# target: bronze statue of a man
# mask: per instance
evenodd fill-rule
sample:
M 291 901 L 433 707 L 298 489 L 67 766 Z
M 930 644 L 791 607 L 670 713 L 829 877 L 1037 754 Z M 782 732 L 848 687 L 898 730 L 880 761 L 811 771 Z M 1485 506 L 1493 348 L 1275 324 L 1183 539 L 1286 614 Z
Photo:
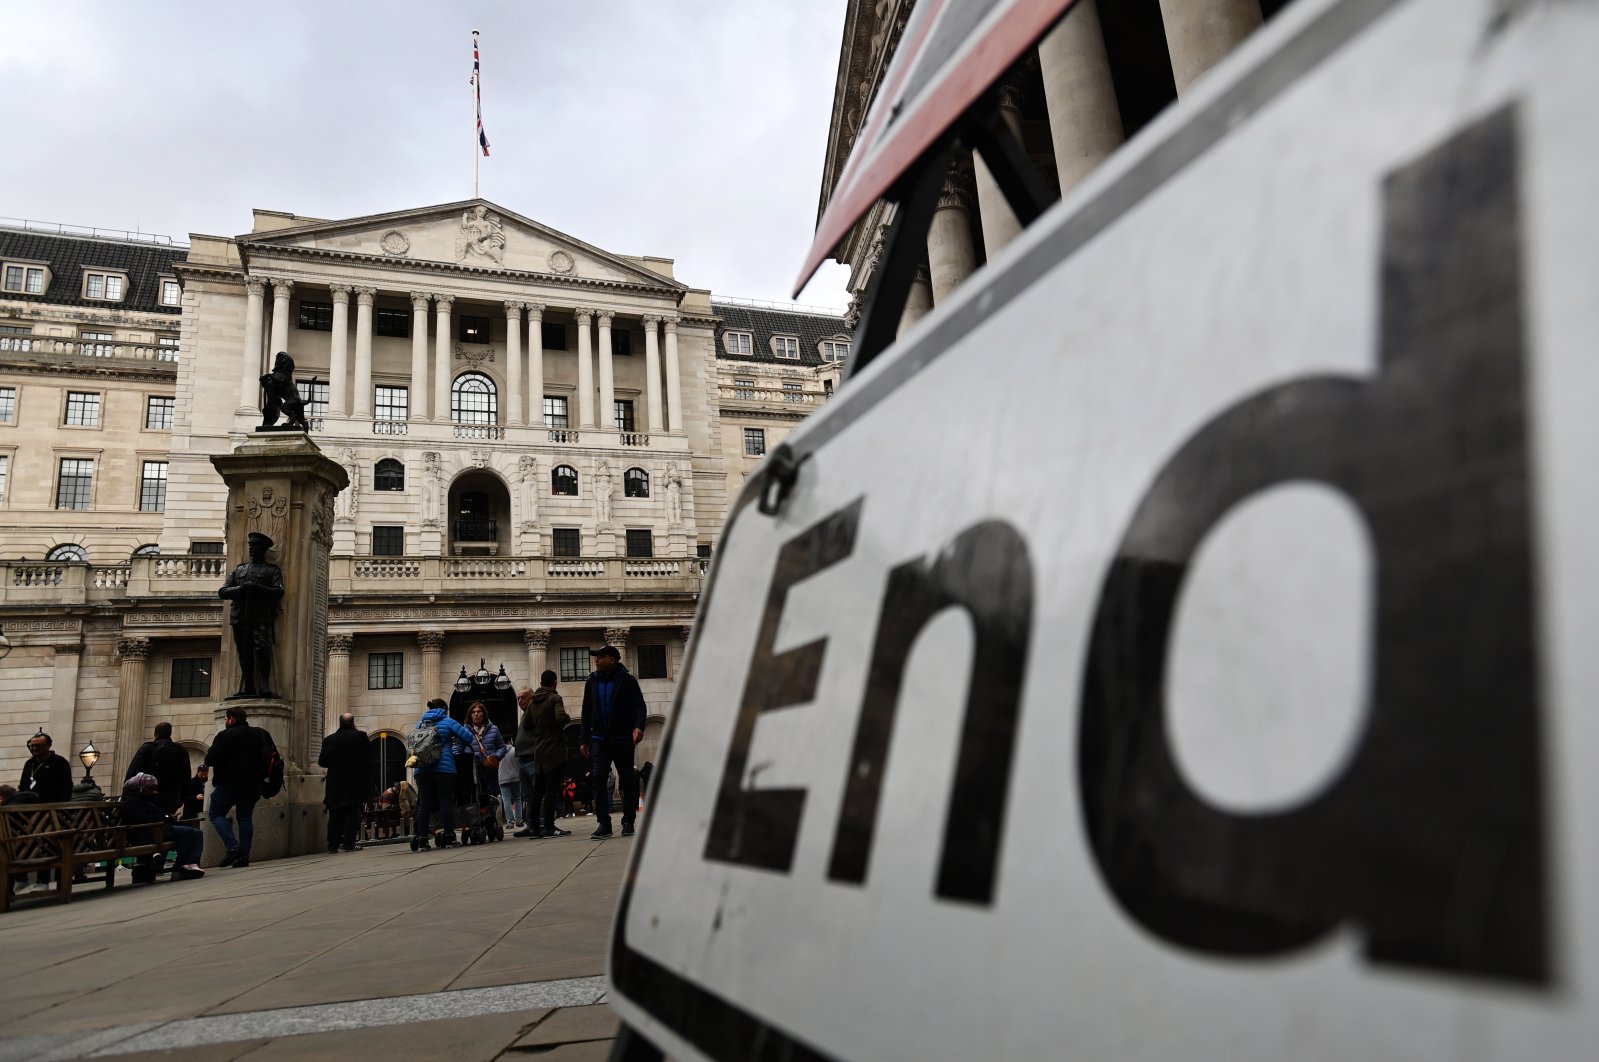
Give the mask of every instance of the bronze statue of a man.
M 287 352 L 278 352 L 275 358 L 273 370 L 259 378 L 266 397 L 262 410 L 263 420 L 257 430 L 310 430 L 305 418 L 304 403 L 293 378 L 294 362 Z M 285 422 L 282 427 L 276 426 L 280 416 L 284 416 Z
M 275 622 L 285 590 L 281 569 L 266 560 L 266 553 L 274 544 L 270 537 L 258 532 L 248 534 L 249 561 L 234 568 L 219 591 L 219 597 L 232 602 L 230 620 L 241 673 L 240 689 L 227 699 L 247 697 L 276 697 L 271 688 Z

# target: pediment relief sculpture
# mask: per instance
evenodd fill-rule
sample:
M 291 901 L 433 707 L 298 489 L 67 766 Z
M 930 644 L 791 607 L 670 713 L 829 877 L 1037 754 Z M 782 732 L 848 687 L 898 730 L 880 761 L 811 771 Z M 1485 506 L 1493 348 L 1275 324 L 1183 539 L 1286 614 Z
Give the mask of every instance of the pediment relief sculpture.
M 506 238 L 503 225 L 499 215 L 491 212 L 483 205 L 471 207 L 464 215 L 461 224 L 461 233 L 456 242 L 456 261 L 462 261 L 473 255 L 486 257 L 498 265 L 504 265 Z

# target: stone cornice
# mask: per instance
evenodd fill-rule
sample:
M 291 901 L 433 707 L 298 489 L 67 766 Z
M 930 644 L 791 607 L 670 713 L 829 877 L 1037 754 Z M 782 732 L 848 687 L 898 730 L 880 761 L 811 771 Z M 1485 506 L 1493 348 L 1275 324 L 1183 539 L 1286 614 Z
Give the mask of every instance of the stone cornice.
M 178 366 L 175 362 L 146 361 L 142 359 L 104 358 L 83 355 L 69 356 L 70 360 L 39 360 L 35 355 L 7 352 L 0 360 L 8 371 L 32 375 L 54 375 L 87 376 L 123 380 L 171 382 L 176 378 Z
M 391 271 L 401 267 L 407 271 L 494 278 L 522 282 L 534 281 L 555 287 L 636 293 L 658 297 L 669 295 L 679 304 L 688 292 L 686 288 L 673 288 L 666 283 L 656 284 L 580 277 L 546 272 L 505 269 L 406 258 L 403 263 L 388 257 L 324 248 L 311 248 L 271 243 L 260 243 L 246 240 L 239 243 L 240 248 L 265 254 L 372 265 Z

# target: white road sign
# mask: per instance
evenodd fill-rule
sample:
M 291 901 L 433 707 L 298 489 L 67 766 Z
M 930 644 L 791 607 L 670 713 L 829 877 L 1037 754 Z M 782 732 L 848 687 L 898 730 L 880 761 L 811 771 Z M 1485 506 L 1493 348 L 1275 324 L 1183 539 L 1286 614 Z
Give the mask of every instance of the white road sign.
M 742 504 L 723 537 L 616 926 L 609 974 L 622 1018 L 677 1059 L 1228 1059 L 1592 1059 L 1599 1036 L 1599 473 L 1599 136 L 1599 3 L 1491 0 L 1299 0 L 875 363 L 791 438 L 802 465 L 777 517 Z

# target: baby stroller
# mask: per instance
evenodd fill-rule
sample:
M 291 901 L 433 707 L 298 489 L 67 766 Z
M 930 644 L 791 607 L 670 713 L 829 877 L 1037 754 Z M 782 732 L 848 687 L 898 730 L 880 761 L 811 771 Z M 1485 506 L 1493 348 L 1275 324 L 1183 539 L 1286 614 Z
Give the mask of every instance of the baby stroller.
M 474 798 L 472 802 L 457 811 L 459 820 L 465 824 L 461 832 L 462 844 L 482 844 L 504 840 L 504 829 L 498 818 L 500 799 L 496 791 L 486 790 L 482 780 L 482 773 L 475 762 L 472 770 Z

